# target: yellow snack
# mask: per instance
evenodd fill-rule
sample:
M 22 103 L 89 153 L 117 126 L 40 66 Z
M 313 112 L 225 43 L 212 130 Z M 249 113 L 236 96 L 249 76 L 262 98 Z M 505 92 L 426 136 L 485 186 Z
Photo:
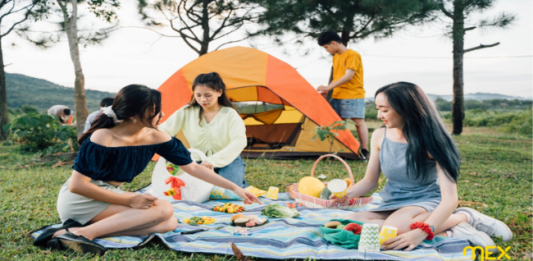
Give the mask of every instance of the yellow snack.
M 278 196 L 279 188 L 271 186 L 268 191 L 266 196 L 267 198 L 277 200 L 278 198 Z
M 191 219 L 184 219 L 183 222 L 189 224 L 190 220 Z
M 248 191 L 253 194 L 257 197 L 259 197 L 267 193 L 267 191 L 261 190 L 252 186 L 250 186 L 244 189 L 247 191 Z

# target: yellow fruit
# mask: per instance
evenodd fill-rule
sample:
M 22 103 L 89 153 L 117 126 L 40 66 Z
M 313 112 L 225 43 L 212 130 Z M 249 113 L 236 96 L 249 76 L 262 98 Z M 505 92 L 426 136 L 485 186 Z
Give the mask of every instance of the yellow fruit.
M 325 185 L 318 179 L 314 177 L 303 177 L 298 184 L 298 191 L 303 194 L 315 197 L 319 197 L 322 190 L 324 189 Z
M 352 186 L 352 180 L 350 178 L 346 178 L 343 180 L 347 182 L 347 186 L 348 188 Z
M 188 224 L 190 221 L 190 219 L 184 219 L 183 222 Z

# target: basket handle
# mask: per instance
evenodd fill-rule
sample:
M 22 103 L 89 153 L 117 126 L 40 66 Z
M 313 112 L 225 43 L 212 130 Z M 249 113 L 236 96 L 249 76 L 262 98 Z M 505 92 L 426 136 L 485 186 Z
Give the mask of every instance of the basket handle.
M 328 157 L 332 157 L 337 159 L 343 163 L 347 170 L 349 174 L 349 175 L 353 185 L 354 183 L 354 179 L 353 174 L 350 168 L 346 162 L 341 158 L 338 156 L 331 154 L 327 154 L 318 158 L 315 162 L 312 168 L 311 173 L 311 177 L 315 176 L 314 175 L 315 169 L 318 163 L 324 158 Z
M 206 156 L 203 152 L 199 150 L 194 148 L 187 149 L 192 153 L 196 153 L 199 157 L 200 156 L 202 162 L 203 162 L 207 161 L 207 157 Z

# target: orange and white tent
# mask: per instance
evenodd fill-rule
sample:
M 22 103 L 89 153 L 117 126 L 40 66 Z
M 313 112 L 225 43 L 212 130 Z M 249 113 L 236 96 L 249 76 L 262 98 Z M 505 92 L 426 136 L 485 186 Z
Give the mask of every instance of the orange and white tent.
M 243 152 L 243 157 L 257 157 L 261 156 L 284 159 L 291 158 L 312 157 L 328 153 L 331 145 L 328 141 L 313 140 L 314 130 L 317 126 L 329 125 L 336 121 L 341 120 L 325 99 L 290 65 L 264 52 L 255 49 L 244 47 L 233 47 L 206 54 L 189 63 L 179 70 L 157 89 L 162 93 L 163 109 L 165 116 L 163 121 L 177 110 L 189 103 L 192 97 L 191 87 L 194 80 L 199 74 L 213 72 L 219 73 L 227 87 L 227 95 L 234 104 L 262 104 L 265 109 L 269 107 L 265 105 L 276 105 L 275 109 L 247 112 L 243 110 L 240 114 L 245 123 L 248 140 L 248 146 Z M 358 159 L 359 144 L 350 131 L 346 130 L 338 133 L 331 150 L 346 158 Z M 176 135 L 188 146 L 185 135 L 181 132 Z

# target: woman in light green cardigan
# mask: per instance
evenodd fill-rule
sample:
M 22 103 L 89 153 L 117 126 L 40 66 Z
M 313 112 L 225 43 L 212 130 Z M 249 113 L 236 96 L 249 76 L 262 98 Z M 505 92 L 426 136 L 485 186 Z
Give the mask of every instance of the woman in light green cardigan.
M 226 87 L 218 73 L 212 72 L 207 74 L 201 74 L 197 76 L 192 86 L 193 94 L 190 104 L 180 109 L 170 116 L 159 128 L 174 137 L 180 130 L 182 130 L 191 148 L 199 149 L 207 155 L 207 161 L 202 162 L 201 165 L 213 170 L 220 175 L 225 178 L 244 188 L 249 185 L 244 178 L 246 165 L 240 155 L 247 144 L 245 124 L 229 100 L 225 91 Z

